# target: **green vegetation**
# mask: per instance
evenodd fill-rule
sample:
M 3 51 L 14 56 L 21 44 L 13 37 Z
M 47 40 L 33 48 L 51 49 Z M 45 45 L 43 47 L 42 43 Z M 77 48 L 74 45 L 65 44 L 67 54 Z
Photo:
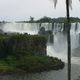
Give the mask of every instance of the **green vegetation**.
M 64 63 L 60 60 L 56 58 L 45 56 L 39 56 L 33 55 L 30 55 L 23 57 L 18 59 L 13 56 L 9 56 L 5 59 L 0 60 L 0 72 L 4 74 L 5 73 L 13 73 L 21 71 L 23 72 L 30 73 L 35 72 L 39 72 L 51 70 L 58 70 L 63 68 L 64 67 Z
M 46 41 L 47 41 L 45 37 L 43 36 L 35 35 L 31 36 L 33 35 L 24 34 L 8 35 L 4 34 L 0 34 L 0 73 L 3 74 L 11 73 L 24 72 L 28 73 L 35 72 L 39 72 L 51 70 L 55 70 L 62 69 L 64 67 L 64 63 L 60 60 L 56 58 L 50 57 L 46 55 Z
M 67 22 L 67 18 L 65 17 L 53 18 L 45 16 L 37 20 L 34 20 L 34 17 L 32 17 L 31 16 L 30 21 L 18 21 L 18 23 L 66 23 Z M 70 17 L 70 22 L 72 23 L 76 22 L 80 22 L 80 18 L 76 17 Z
M 36 55 L 46 55 L 46 44 L 47 40 L 46 37 L 42 36 L 35 35 L 31 36 L 33 35 L 29 35 L 23 34 L 25 35 L 20 34 L 12 35 L 4 35 L 6 34 L 2 35 L 4 34 L 0 35 L 0 58 L 3 58 L 8 56 L 9 55 L 16 55 L 14 56 L 18 57 L 26 55 L 29 55 L 29 53 L 33 55 L 33 54 Z
M 51 22 L 56 23 L 66 23 L 67 22 L 67 18 L 65 17 L 53 18 L 48 17 L 44 17 L 36 21 L 38 22 L 45 23 L 43 22 L 53 23 Z M 70 22 L 72 23 L 76 22 L 80 22 L 80 19 L 76 17 L 77 18 L 73 17 L 70 17 Z
M 49 22 L 47 23 L 52 22 L 52 19 L 49 17 L 48 17 L 44 16 L 44 17 L 36 21 L 42 23 Z

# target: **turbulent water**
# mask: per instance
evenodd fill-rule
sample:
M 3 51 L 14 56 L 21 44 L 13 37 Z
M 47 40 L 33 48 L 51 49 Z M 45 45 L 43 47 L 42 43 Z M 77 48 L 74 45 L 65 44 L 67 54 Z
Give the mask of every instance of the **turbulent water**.
M 53 43 L 50 43 L 50 35 L 49 37 L 47 47 L 47 54 L 50 56 L 54 56 L 59 58 L 63 60 L 64 61 L 66 66 L 65 67 L 63 70 L 56 71 L 52 71 L 39 73 L 33 74 L 17 75 L 12 75 L 0 76 L 0 80 L 67 80 L 67 43 L 66 30 L 64 26 L 64 23 L 53 23 L 55 24 L 49 23 L 0 23 L 0 28 L 3 32 L 12 33 L 26 33 L 34 35 L 34 34 L 38 34 L 39 30 L 40 32 L 41 27 L 44 27 L 45 29 L 45 31 L 51 31 L 53 36 Z M 71 38 L 71 43 L 72 59 L 72 80 L 77 80 L 75 79 L 79 78 L 80 74 L 80 23 L 71 23 L 71 28 L 70 32 Z

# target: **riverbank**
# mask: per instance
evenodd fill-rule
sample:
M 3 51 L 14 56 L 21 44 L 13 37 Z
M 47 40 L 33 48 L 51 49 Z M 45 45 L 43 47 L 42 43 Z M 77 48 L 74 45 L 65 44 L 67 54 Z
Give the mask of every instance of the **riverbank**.
M 27 56 L 23 58 L 17 59 L 15 57 L 11 57 L 11 56 L 6 59 L 4 59 L 0 60 L 0 74 L 6 74 L 21 73 L 30 73 L 41 72 L 45 71 L 56 70 L 63 69 L 64 67 L 64 63 L 59 59 L 55 57 L 43 56 L 35 56 L 31 55 L 33 56 Z

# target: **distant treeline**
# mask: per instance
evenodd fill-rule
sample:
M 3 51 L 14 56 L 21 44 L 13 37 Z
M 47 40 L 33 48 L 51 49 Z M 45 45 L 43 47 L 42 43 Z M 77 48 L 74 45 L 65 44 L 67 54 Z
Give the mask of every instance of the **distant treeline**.
M 32 16 L 29 21 L 18 21 L 16 22 L 23 23 L 46 23 L 44 22 L 53 23 L 51 22 L 56 23 L 66 23 L 67 18 L 65 17 L 53 18 L 45 16 L 37 20 L 34 20 L 34 18 Z M 71 23 L 76 22 L 80 22 L 80 18 L 76 17 L 70 17 L 70 22 L 73 22 Z

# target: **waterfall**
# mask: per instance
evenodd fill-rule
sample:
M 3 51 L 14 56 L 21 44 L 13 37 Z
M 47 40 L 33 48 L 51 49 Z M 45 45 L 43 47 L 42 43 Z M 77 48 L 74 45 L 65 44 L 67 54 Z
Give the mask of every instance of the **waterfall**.
M 63 42 L 63 37 L 62 36 L 66 37 L 65 36 L 67 35 L 63 33 L 64 27 L 64 23 L 3 23 L 5 24 L 0 23 L 0 29 L 1 29 L 5 32 L 14 32 L 19 33 L 17 32 L 22 33 L 37 34 L 38 34 L 38 33 L 40 29 L 40 27 L 44 27 L 45 29 L 45 31 L 52 31 L 53 35 L 54 35 L 54 39 L 56 39 L 53 41 L 57 40 L 61 42 L 62 39 Z M 79 47 L 79 44 L 80 40 L 79 42 L 80 38 L 79 40 L 80 36 L 80 23 L 71 23 L 71 28 L 70 32 L 71 36 L 71 41 L 72 49 Z M 59 40 L 60 38 L 61 40 Z
M 3 27 L 2 31 L 3 30 L 5 32 L 10 32 L 23 33 L 33 34 L 37 34 L 39 30 L 39 24 L 37 23 L 6 23 Z
M 59 54 L 64 54 L 60 57 L 64 56 L 64 58 L 67 54 L 67 34 L 63 33 L 64 31 L 64 23 L 54 23 L 54 27 L 53 31 L 54 37 L 54 42 L 51 48 L 49 45 L 48 49 L 48 53 L 50 53 L 50 55 L 54 55 L 57 54 L 56 56 L 59 56 Z M 77 23 L 71 23 L 70 36 L 71 34 L 71 46 L 72 56 L 75 56 L 77 54 L 79 58 L 80 54 L 79 51 L 80 53 L 80 23 L 75 24 Z M 49 51 L 52 50 L 52 52 Z M 65 29 L 66 29 L 66 28 L 65 27 Z M 54 54 L 54 53 L 55 53 L 56 54 Z
M 80 52 L 79 54 L 80 50 L 80 23 L 72 23 L 71 26 L 71 43 L 72 49 L 71 47 L 73 56 L 75 56 L 80 57 Z
M 77 23 L 72 23 L 71 26 L 71 31 L 70 29 L 71 37 L 71 43 L 72 49 L 80 47 L 79 46 L 79 34 L 77 33 L 77 29 L 75 24 Z M 76 30 L 75 31 L 75 29 L 76 29 Z
M 63 53 L 67 52 L 67 37 L 65 33 L 63 32 L 66 31 L 66 28 L 64 23 L 18 23 L 12 22 L 14 23 L 0 23 L 0 29 L 4 31 L 5 32 L 9 32 L 14 33 L 12 32 L 21 33 L 35 34 L 39 34 L 38 33 L 41 27 L 44 27 L 45 29 L 45 31 L 49 31 L 53 33 L 49 35 L 49 38 L 48 43 L 52 42 L 51 43 L 52 48 L 55 52 L 56 53 Z M 72 53 L 76 54 L 74 52 L 74 50 L 77 51 L 74 49 L 80 48 L 80 23 L 71 23 L 70 36 L 71 34 L 71 47 Z M 79 49 L 78 50 L 79 52 Z

